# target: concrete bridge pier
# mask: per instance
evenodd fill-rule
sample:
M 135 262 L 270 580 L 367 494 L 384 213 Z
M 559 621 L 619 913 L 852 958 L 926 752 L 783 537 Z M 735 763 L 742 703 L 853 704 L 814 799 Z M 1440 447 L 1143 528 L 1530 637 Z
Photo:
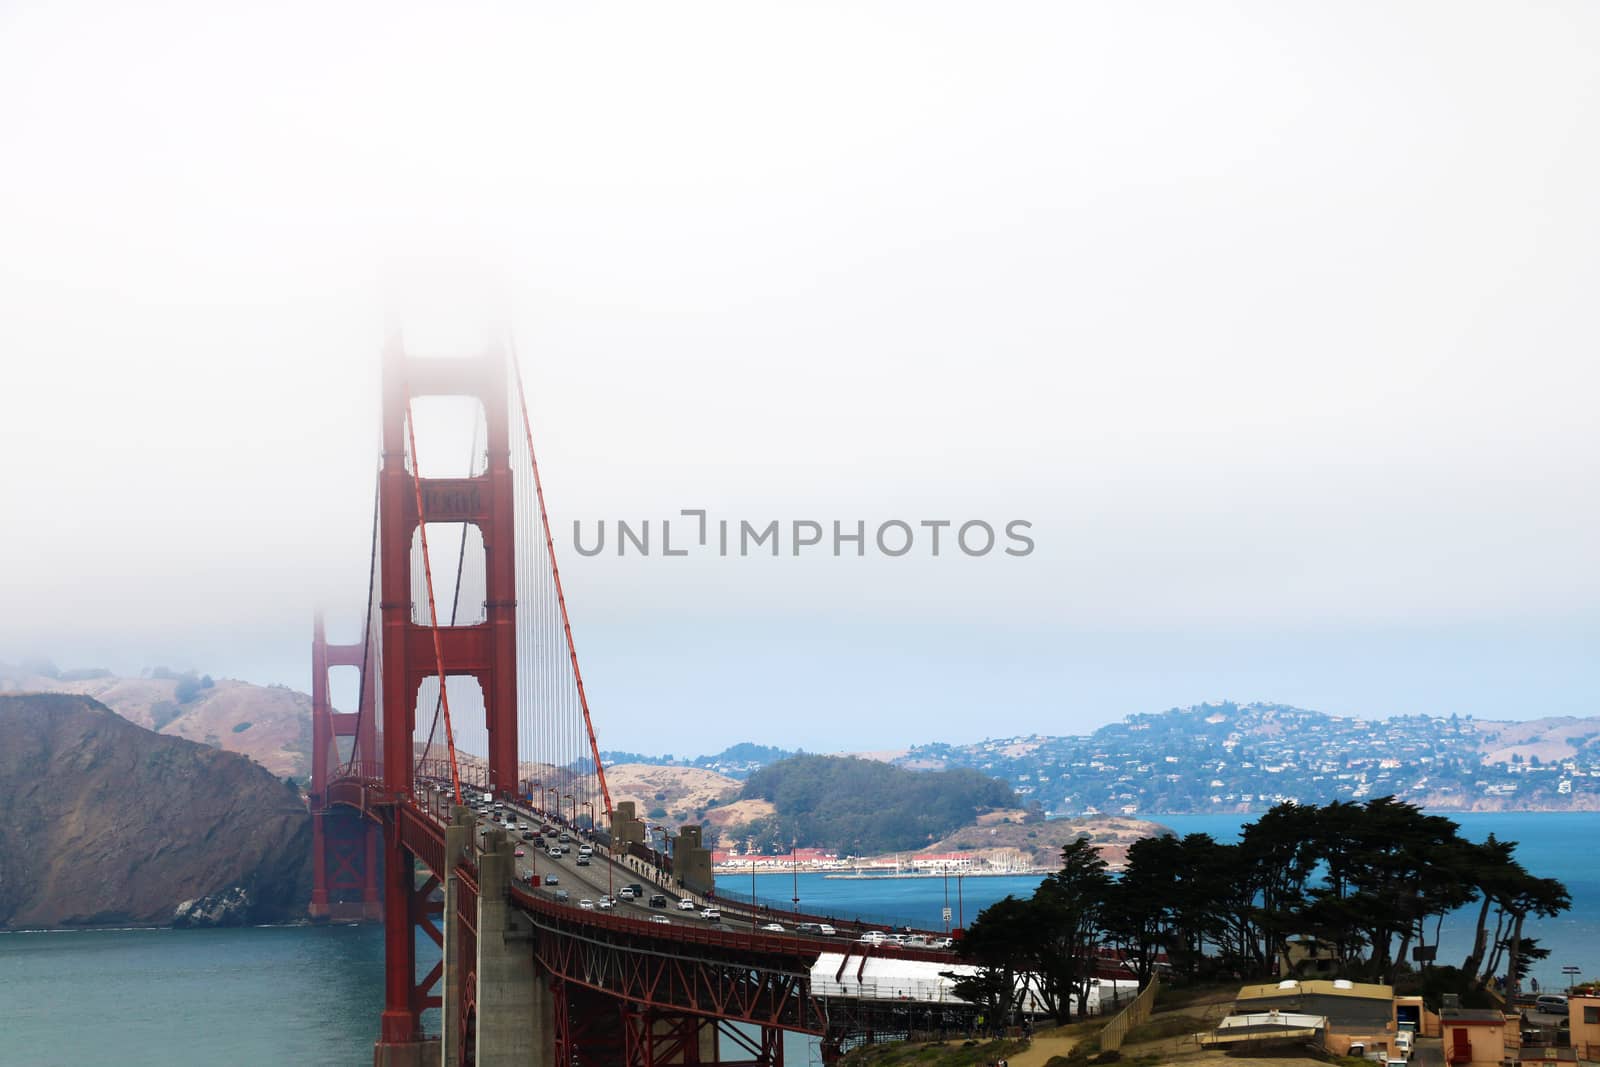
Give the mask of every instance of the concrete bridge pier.
M 443 910 L 441 915 L 443 974 L 443 992 L 441 996 L 441 1061 L 444 1067 L 459 1067 L 463 1063 L 461 1013 L 462 1006 L 461 989 L 463 978 L 460 963 L 462 944 L 459 922 L 460 881 L 456 873 L 456 863 L 469 856 L 473 845 L 474 821 L 470 808 L 456 807 L 452 814 L 452 820 L 445 828 L 445 871 L 442 884 Z
M 479 857 L 476 978 L 476 1064 L 480 1067 L 555 1067 L 555 1026 L 553 997 L 535 962 L 533 950 L 534 932 L 530 920 L 511 905 L 509 893 L 515 871 L 514 844 L 502 833 L 490 832 L 486 849 Z

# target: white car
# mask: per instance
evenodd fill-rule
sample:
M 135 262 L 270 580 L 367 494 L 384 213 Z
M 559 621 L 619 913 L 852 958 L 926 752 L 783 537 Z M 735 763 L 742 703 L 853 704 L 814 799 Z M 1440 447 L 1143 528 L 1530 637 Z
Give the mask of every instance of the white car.
M 822 923 L 818 925 L 817 933 L 826 936 L 835 936 L 837 932 L 836 928 L 830 924 L 826 923 Z
M 649 921 L 657 924 L 670 925 L 670 919 L 663 915 L 650 915 Z
M 785 928 L 779 923 L 775 922 L 771 922 L 760 926 L 761 930 L 767 932 L 781 933 L 785 932 Z
M 874 930 L 869 930 L 860 935 L 859 942 L 874 945 L 882 945 L 890 939 L 882 932 Z
M 720 922 L 722 917 L 719 909 L 708 907 L 701 912 L 701 918 L 709 922 L 714 923 Z
M 678 910 L 683 911 L 692 911 L 696 910 L 696 906 L 693 900 L 688 898 L 682 898 L 676 905 Z
M 610 896 L 602 897 L 598 903 L 598 908 L 602 910 L 611 910 L 615 908 L 615 902 Z
M 594 902 L 587 898 L 579 900 L 579 907 L 584 910 L 594 910 L 595 906 Z

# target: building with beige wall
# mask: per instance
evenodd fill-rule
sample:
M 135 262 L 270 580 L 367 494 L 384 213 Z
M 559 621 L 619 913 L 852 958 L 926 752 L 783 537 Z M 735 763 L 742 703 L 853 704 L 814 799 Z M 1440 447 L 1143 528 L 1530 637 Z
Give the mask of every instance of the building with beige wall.
M 1516 1028 L 1516 1016 L 1509 1017 L 1496 1009 L 1446 1008 L 1440 1012 L 1444 1058 L 1451 1067 L 1500 1067 L 1508 1057 L 1507 1028 L 1517 1037 L 1512 1050 L 1520 1043 L 1520 1031 Z
M 1579 1060 L 1600 1061 L 1600 994 L 1589 995 L 1570 995 L 1568 1002 L 1571 1046 L 1575 1049 Z

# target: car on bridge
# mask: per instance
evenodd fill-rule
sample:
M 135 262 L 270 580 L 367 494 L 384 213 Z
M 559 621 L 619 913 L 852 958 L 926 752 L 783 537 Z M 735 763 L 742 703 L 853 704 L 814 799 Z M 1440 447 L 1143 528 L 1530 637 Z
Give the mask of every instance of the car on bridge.
M 722 918 L 720 910 L 715 908 L 708 907 L 701 912 L 701 918 L 711 923 L 719 923 Z
M 578 866 L 590 866 L 591 862 L 589 858 L 585 856 L 579 855 L 574 862 Z
M 786 932 L 784 927 L 780 923 L 774 922 L 769 922 L 761 926 L 760 930 L 767 932 L 782 933 Z
M 615 899 L 608 895 L 601 898 L 598 903 L 598 908 L 602 910 L 611 910 L 615 908 L 616 904 Z
M 670 925 L 670 919 L 664 915 L 653 915 L 649 917 L 649 921 L 657 924 Z
M 544 883 L 548 885 L 559 885 L 560 883 L 559 875 L 552 873 L 544 877 Z
M 692 911 L 696 910 L 696 903 L 691 899 L 686 897 L 679 900 L 677 904 L 678 910 L 685 911 Z
M 584 898 L 579 901 L 579 907 L 584 910 L 595 910 L 595 904 L 592 899 Z
M 653 908 L 666 908 L 667 899 L 665 895 L 660 893 L 653 894 L 649 901 L 649 906 Z
M 521 847 L 517 847 L 514 851 L 514 856 L 519 858 L 526 857 L 526 850 Z

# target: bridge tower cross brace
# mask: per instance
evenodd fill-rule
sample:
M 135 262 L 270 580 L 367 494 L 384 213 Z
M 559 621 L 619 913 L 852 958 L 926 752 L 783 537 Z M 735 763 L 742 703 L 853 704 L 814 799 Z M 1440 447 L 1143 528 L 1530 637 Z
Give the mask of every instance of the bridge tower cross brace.
M 382 789 L 388 801 L 402 805 L 412 799 L 417 694 L 424 679 L 440 674 L 431 627 L 411 622 L 413 600 L 426 611 L 426 589 L 412 589 L 410 561 L 413 535 L 421 522 L 472 523 L 481 531 L 485 556 L 486 616 L 482 624 L 440 628 L 443 675 L 475 677 L 483 692 L 487 730 L 489 790 L 501 795 L 517 791 L 517 731 L 515 521 L 507 395 L 508 367 L 503 349 L 466 359 L 429 358 L 406 355 L 397 339 L 391 339 L 384 353 L 382 393 L 382 466 L 379 474 L 378 537 L 382 657 Z M 386 963 L 385 998 L 376 1061 L 405 1062 L 404 1049 L 422 1046 L 421 1016 L 428 992 L 415 984 L 415 930 L 429 922 L 414 891 L 414 864 L 399 839 L 396 821 L 389 819 L 384 844 Z M 488 464 L 482 474 L 460 478 L 420 478 L 422 514 L 418 514 L 416 482 L 407 464 L 407 413 L 416 397 L 469 396 L 483 404 Z

